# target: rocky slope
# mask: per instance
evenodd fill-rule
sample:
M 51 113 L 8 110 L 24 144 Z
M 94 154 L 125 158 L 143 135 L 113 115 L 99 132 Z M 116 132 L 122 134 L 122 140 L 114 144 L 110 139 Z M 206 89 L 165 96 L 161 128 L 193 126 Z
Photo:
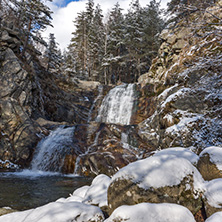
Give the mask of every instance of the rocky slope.
M 171 146 L 182 146 L 186 147 L 193 146 L 197 148 L 197 153 L 207 146 L 214 145 L 221 145 L 222 125 L 222 59 L 221 24 L 222 14 L 220 1 L 217 6 L 209 8 L 204 12 L 198 11 L 192 14 L 187 21 L 182 21 L 175 27 L 173 24 L 169 25 L 168 29 L 164 30 L 160 36 L 163 42 L 160 48 L 158 58 L 155 59 L 148 73 L 140 77 L 139 82 L 142 87 L 142 93 L 145 95 L 140 99 L 143 102 L 149 99 L 154 101 L 155 107 L 146 119 L 139 123 L 141 137 L 146 138 L 147 143 L 154 147 L 165 148 Z

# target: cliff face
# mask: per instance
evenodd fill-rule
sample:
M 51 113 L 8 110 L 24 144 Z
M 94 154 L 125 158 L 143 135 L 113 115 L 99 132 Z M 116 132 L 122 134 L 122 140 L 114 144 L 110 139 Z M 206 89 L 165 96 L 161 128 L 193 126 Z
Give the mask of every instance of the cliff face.
M 151 114 L 143 121 L 139 123 L 140 131 L 140 136 L 144 138 L 150 146 L 158 148 L 163 148 L 175 146 L 181 146 L 186 147 L 193 146 L 197 148 L 197 152 L 210 145 L 221 145 L 222 125 L 222 52 L 221 32 L 222 6 L 221 0 L 216 6 L 209 8 L 204 12 L 197 11 L 190 16 L 188 20 L 182 21 L 175 27 L 172 25 L 161 33 L 162 44 L 159 51 L 159 56 L 154 60 L 150 71 L 146 74 L 140 77 L 139 82 L 142 88 L 142 96 L 140 101 L 153 100 L 155 105 Z
M 7 160 L 22 166 L 27 166 L 32 158 L 33 152 L 38 142 L 44 134 L 48 134 L 47 130 L 54 125 L 67 124 L 86 123 L 88 118 L 89 110 L 92 105 L 94 98 L 98 93 L 97 87 L 98 83 L 85 84 L 82 82 L 81 84 L 74 81 L 70 82 L 60 75 L 56 76 L 46 72 L 37 59 L 35 50 L 30 48 L 22 59 L 19 53 L 19 48 L 21 44 L 19 37 L 19 30 L 15 30 L 12 24 L 4 22 L 0 29 L 0 94 L 0 159 L 1 161 L 0 166 L 6 167 L 10 165 Z M 77 87 L 78 84 L 82 87 Z

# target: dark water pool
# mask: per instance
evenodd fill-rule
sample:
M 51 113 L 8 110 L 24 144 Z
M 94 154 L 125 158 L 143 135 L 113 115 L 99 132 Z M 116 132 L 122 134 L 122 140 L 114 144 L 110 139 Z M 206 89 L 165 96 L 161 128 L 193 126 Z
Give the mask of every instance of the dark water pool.
M 26 170 L 19 172 L 0 172 L 0 207 L 10 207 L 17 210 L 23 210 L 32 208 L 40 206 L 52 201 L 54 201 L 62 197 L 68 197 L 73 191 L 82 186 L 91 184 L 92 179 L 88 178 L 73 176 L 67 176 L 59 174 L 54 174 L 39 172 L 35 172 Z

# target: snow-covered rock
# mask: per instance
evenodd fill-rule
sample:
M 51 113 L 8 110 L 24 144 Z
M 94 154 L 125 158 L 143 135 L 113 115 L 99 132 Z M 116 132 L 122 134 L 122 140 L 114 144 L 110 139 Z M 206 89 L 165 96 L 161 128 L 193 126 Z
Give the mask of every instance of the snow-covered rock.
M 110 183 L 111 178 L 103 174 L 102 174 L 100 175 L 99 175 L 93 180 L 91 185 L 87 191 L 86 191 L 83 202 L 89 204 L 97 205 L 100 207 L 106 206 L 108 205 L 107 200 L 107 193 L 108 187 Z
M 205 222 L 221 222 L 222 220 L 222 212 L 218 212 L 214 214 L 208 218 L 207 218 Z
M 88 221 L 97 222 L 101 222 L 105 219 L 104 218 L 102 211 L 97 207 L 77 202 L 69 202 L 65 203 L 53 202 L 38 208 L 20 212 L 17 212 L 1 216 L 0 218 L 0 222 L 55 222 L 67 222 L 74 221 L 79 222 Z
M 209 180 L 218 178 L 222 178 L 222 147 L 215 146 L 211 146 L 211 147 L 206 148 L 200 153 L 199 157 L 200 157 L 197 165 L 198 169 L 202 175 L 205 180 Z
M 108 203 L 111 211 L 124 204 L 132 205 L 143 202 L 156 203 L 177 203 L 187 207 L 194 214 L 201 206 L 200 194 L 204 191 L 204 180 L 196 168 L 186 159 L 170 155 L 160 155 L 158 156 L 153 156 L 146 159 L 134 162 L 119 170 L 112 178 L 108 191 Z
M 141 203 L 136 205 L 130 206 L 122 206 L 116 209 L 109 218 L 104 221 L 107 222 L 118 222 L 122 221 L 133 222 L 142 222 L 146 221 L 153 222 L 180 222 L 184 221 L 189 222 L 195 222 L 195 220 L 191 212 L 186 208 L 182 206 L 174 204 L 166 204 L 168 203 L 159 204 Z
M 206 190 L 205 194 L 206 200 L 206 204 L 205 202 L 207 216 L 209 216 L 218 211 L 222 211 L 222 178 L 218 178 L 220 179 L 216 179 L 209 181 L 206 185 Z
M 170 148 L 164 149 L 160 151 L 155 151 L 155 152 L 154 156 L 167 155 L 172 155 L 180 158 L 184 158 L 188 160 L 193 164 L 197 164 L 199 158 L 198 155 L 197 155 L 193 152 L 187 148 L 179 147 L 174 147 Z

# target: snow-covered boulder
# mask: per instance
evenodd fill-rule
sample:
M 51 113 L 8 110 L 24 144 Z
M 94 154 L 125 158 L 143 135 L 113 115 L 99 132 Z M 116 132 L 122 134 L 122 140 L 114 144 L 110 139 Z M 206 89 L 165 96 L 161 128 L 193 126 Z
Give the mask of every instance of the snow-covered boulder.
M 205 149 L 200 153 L 198 162 L 197 167 L 200 172 L 205 180 L 210 180 L 218 178 L 222 178 L 222 147 L 214 146 L 212 146 Z
M 103 207 L 108 205 L 107 200 L 107 191 L 110 184 L 110 177 L 107 176 L 103 174 L 100 174 L 93 180 L 91 185 L 87 191 L 86 192 L 84 198 L 83 203 L 95 205 L 98 205 L 99 207 Z
M 108 203 L 111 212 L 123 204 L 132 205 L 143 202 L 154 203 L 177 203 L 186 207 L 193 213 L 195 213 L 200 209 L 202 205 L 200 196 L 204 189 L 204 180 L 196 168 L 186 159 L 170 155 L 161 155 L 157 156 L 153 156 L 146 159 L 134 162 L 121 169 L 115 174 L 111 180 L 111 183 L 108 190 Z
M 110 182 L 111 178 L 103 174 L 101 174 L 99 175 L 93 179 L 92 184 L 89 186 L 84 186 L 75 190 L 71 196 L 65 199 L 66 198 L 61 198 L 56 201 L 57 202 L 63 202 L 61 203 L 68 202 L 73 202 L 73 201 L 77 202 L 81 202 L 86 204 L 99 206 L 99 207 L 103 209 L 105 207 L 106 209 L 108 205 L 107 196 L 107 192 Z
M 55 222 L 68 222 L 72 221 L 81 222 L 85 221 L 96 222 L 100 222 L 104 221 L 104 217 L 102 212 L 98 207 L 84 204 L 83 203 L 75 202 L 67 202 L 65 203 L 53 202 L 38 208 L 20 212 L 17 212 L 1 216 L 0 218 L 0 222 Z
M 215 213 L 215 212 L 222 211 L 222 178 L 218 178 L 220 179 L 215 179 L 210 181 L 206 184 L 206 188 L 205 197 L 206 197 L 205 202 L 206 213 L 208 217 Z
M 171 147 L 173 148 L 169 148 L 158 151 L 155 151 L 155 152 L 154 156 L 167 155 L 172 155 L 180 158 L 184 158 L 190 161 L 193 165 L 197 164 L 199 158 L 198 155 L 197 155 L 193 152 L 187 148 L 179 147 Z
M 221 222 L 222 220 L 222 212 L 218 212 L 214 214 L 208 218 L 207 219 L 205 222 Z
M 116 209 L 109 218 L 104 221 L 107 222 L 119 222 L 123 221 L 132 222 L 142 222 L 146 221 L 153 222 L 180 222 L 184 221 L 189 222 L 195 222 L 195 220 L 191 212 L 186 208 L 182 206 L 174 204 L 168 204 L 166 203 L 160 204 L 140 203 L 140 204 L 129 206 L 124 205 Z

